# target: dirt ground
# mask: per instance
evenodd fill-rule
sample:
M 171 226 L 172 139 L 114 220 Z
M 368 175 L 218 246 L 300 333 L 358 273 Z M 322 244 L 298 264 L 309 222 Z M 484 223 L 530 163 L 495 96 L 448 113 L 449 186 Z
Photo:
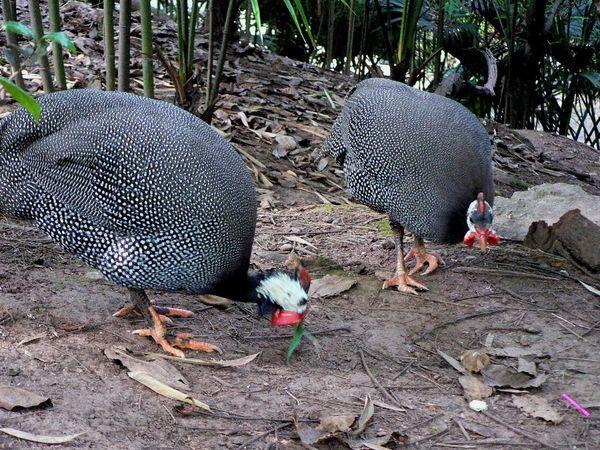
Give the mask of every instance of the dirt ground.
M 251 444 L 249 448 L 301 448 L 293 426 L 284 420 L 332 414 L 360 414 L 366 394 L 385 404 L 376 408 L 366 433 L 398 431 L 401 443 L 425 447 L 479 448 L 488 446 L 536 448 L 540 441 L 558 448 L 598 448 L 600 440 L 598 413 L 600 385 L 598 352 L 600 311 L 597 298 L 574 280 L 558 275 L 561 268 L 579 277 L 563 260 L 506 243 L 484 254 L 462 247 L 435 247 L 445 256 L 446 266 L 423 280 L 431 290 L 416 297 L 383 290 L 376 271 L 393 271 L 395 252 L 382 217 L 360 206 L 298 206 L 277 211 L 261 210 L 254 260 L 260 269 L 283 264 L 291 247 L 303 257 L 315 280 L 329 273 L 358 280 L 357 286 L 339 296 L 314 301 L 306 326 L 317 335 L 321 350 L 304 341 L 288 366 L 285 361 L 290 329 L 271 329 L 267 320 L 258 318 L 252 305 L 241 304 L 225 311 L 206 306 L 192 296 L 151 293 L 158 304 L 180 305 L 198 312 L 195 318 L 177 320 L 175 325 L 223 348 L 225 360 L 261 351 L 259 358 L 240 368 L 212 368 L 173 362 L 189 381 L 193 396 L 209 404 L 215 413 L 184 415 L 176 407 L 179 402 L 161 397 L 127 376 L 127 370 L 104 356 L 104 349 L 121 344 L 135 352 L 157 351 L 152 341 L 129 334 L 142 321 L 110 317 L 126 300 L 125 289 L 95 278 L 88 267 L 57 249 L 43 234 L 3 219 L 0 237 L 0 383 L 21 387 L 51 398 L 53 407 L 8 412 L 0 408 L 0 425 L 40 434 L 59 435 L 85 432 L 68 446 L 103 448 L 199 448 L 238 447 L 263 433 L 281 427 Z M 488 348 L 495 349 L 514 347 L 533 349 L 539 372 L 549 376 L 539 388 L 496 391 L 488 400 L 487 415 L 469 410 L 458 380 L 460 374 L 437 354 L 438 349 L 458 359 L 464 350 Z M 527 391 L 544 398 L 565 418 L 557 425 L 527 416 L 514 406 L 512 397 Z M 562 392 L 592 406 L 589 419 L 567 406 L 561 397 Z M 28 448 L 26 442 L 0 435 L 0 448 Z M 517 359 L 492 356 L 492 363 L 516 366 Z M 359 355 L 361 351 L 368 368 L 386 394 L 370 380 Z M 466 268 L 490 268 L 486 273 L 465 272 Z M 343 448 L 334 443 L 321 448 Z

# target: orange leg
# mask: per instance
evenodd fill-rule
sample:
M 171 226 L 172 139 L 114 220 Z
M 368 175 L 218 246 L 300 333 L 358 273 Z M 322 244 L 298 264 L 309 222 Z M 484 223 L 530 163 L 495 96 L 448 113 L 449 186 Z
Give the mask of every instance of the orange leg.
M 404 258 L 403 238 L 404 230 L 402 227 L 394 227 L 393 229 L 397 252 L 397 267 L 395 276 L 384 282 L 383 289 L 386 289 L 392 286 L 396 287 L 398 291 L 417 295 L 417 290 L 428 290 L 425 286 L 412 279 L 406 272 L 406 268 Z
M 200 351 L 211 352 L 216 351 L 222 353 L 219 348 L 211 344 L 191 339 L 191 335 L 187 333 L 182 333 L 175 336 L 172 343 L 167 340 L 167 329 L 165 322 L 170 320 L 166 316 L 157 312 L 160 311 L 166 314 L 181 317 L 188 317 L 193 314 L 188 311 L 179 309 L 153 306 L 143 290 L 135 289 L 129 289 L 133 306 L 124 308 L 116 313 L 120 316 L 133 311 L 141 312 L 150 327 L 133 331 L 136 335 L 151 337 L 162 347 L 165 352 L 172 354 L 178 357 L 185 357 L 184 352 L 175 347 Z
M 423 268 L 426 262 L 428 264 L 428 268 L 421 275 L 428 275 L 437 269 L 440 264 L 444 265 L 445 264 L 440 255 L 434 252 L 428 252 L 426 251 L 424 242 L 422 238 L 416 238 L 415 243 L 406 256 L 404 261 L 416 260 L 415 266 L 410 270 L 409 275 L 413 275 Z

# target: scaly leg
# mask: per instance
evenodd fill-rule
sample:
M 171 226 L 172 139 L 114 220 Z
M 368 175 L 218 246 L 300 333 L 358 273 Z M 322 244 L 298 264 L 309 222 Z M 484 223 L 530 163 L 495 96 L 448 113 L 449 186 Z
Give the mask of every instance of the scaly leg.
M 395 276 L 384 282 L 383 289 L 387 289 L 389 287 L 394 286 L 401 292 L 413 294 L 417 294 L 416 289 L 421 290 L 428 290 L 425 286 L 412 279 L 406 272 L 406 268 L 404 260 L 404 250 L 403 241 L 404 231 L 403 227 L 396 226 L 392 226 L 397 252 L 397 267 Z
M 416 238 L 415 243 L 406 256 L 404 261 L 409 261 L 415 258 L 416 262 L 415 266 L 409 273 L 409 275 L 413 275 L 423 268 L 426 262 L 428 264 L 428 268 L 421 275 L 428 275 L 437 269 L 440 263 L 443 265 L 445 264 L 440 255 L 434 252 L 426 252 L 424 241 L 422 238 Z
M 183 352 L 176 347 L 187 349 L 209 352 L 217 351 L 222 352 L 219 348 L 210 344 L 193 340 L 188 333 L 181 333 L 176 335 L 172 343 L 167 340 L 167 329 L 164 318 L 161 317 L 157 310 L 169 314 L 175 314 L 175 316 L 181 316 L 182 311 L 189 314 L 189 311 L 168 308 L 154 307 L 143 290 L 130 288 L 129 290 L 134 309 L 142 314 L 150 327 L 133 331 L 133 333 L 142 336 L 152 337 L 156 343 L 162 346 L 164 351 L 179 357 L 185 357 Z M 129 312 L 133 311 L 133 309 L 123 308 Z

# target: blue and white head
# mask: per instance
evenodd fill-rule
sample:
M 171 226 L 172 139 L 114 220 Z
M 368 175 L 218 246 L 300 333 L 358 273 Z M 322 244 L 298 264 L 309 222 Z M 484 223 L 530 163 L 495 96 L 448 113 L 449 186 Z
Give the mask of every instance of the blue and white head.
M 272 325 L 282 325 L 283 317 L 285 317 L 286 325 L 296 324 L 302 321 L 308 310 L 309 300 L 308 292 L 311 280 L 310 276 L 305 268 L 300 268 L 291 274 L 280 271 L 269 271 L 258 274 L 256 281 L 255 293 L 260 315 L 272 314 Z

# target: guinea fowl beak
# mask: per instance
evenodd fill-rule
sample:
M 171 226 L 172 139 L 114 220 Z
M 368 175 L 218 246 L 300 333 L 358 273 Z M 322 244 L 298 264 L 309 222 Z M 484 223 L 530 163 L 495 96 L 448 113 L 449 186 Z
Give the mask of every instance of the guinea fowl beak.
M 291 311 L 277 308 L 273 310 L 272 314 L 271 321 L 272 326 L 294 326 L 299 324 L 303 322 L 305 318 L 308 313 L 309 308 L 306 308 L 303 313 L 298 313 Z

